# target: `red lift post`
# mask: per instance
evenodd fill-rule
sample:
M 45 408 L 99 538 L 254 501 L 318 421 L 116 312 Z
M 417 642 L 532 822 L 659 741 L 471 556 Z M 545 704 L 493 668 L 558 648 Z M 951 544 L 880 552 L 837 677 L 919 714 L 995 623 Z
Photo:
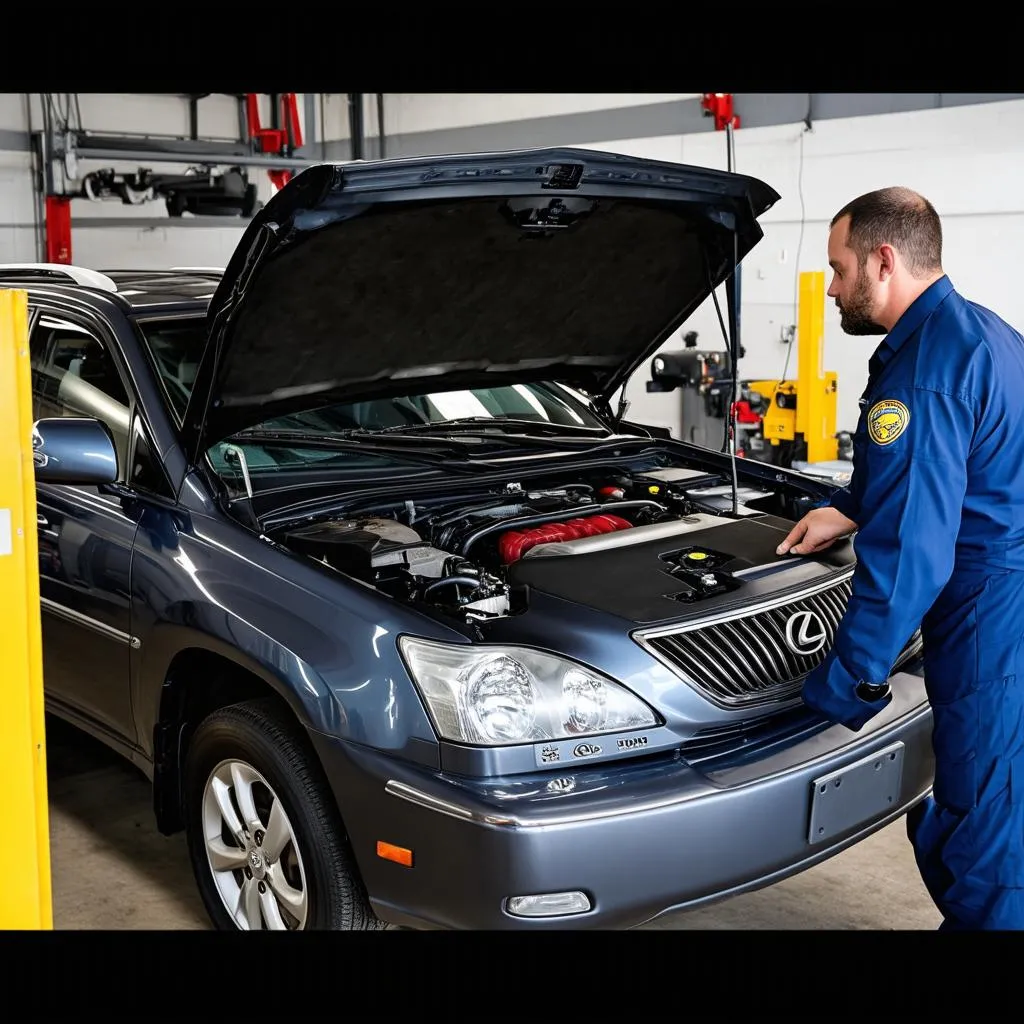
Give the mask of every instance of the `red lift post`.
M 57 264 L 71 265 L 72 261 L 71 232 L 71 196 L 47 195 L 45 201 L 45 238 L 46 262 Z
M 276 155 L 291 156 L 303 143 L 296 94 L 280 94 L 280 128 L 262 128 L 259 110 L 258 94 L 245 94 L 247 120 L 250 137 L 255 141 L 261 153 Z M 267 172 L 276 189 L 281 189 L 294 174 L 288 169 L 273 169 Z

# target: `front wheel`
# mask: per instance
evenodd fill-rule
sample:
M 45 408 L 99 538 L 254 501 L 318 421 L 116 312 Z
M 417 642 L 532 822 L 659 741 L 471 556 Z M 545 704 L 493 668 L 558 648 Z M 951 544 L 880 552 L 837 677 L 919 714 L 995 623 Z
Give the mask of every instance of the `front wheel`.
M 198 726 L 187 751 L 185 767 L 186 830 L 191 863 L 204 904 L 215 926 L 227 930 L 375 930 L 385 927 L 372 912 L 331 795 L 301 731 L 286 720 L 272 701 L 252 701 L 223 708 L 211 714 Z

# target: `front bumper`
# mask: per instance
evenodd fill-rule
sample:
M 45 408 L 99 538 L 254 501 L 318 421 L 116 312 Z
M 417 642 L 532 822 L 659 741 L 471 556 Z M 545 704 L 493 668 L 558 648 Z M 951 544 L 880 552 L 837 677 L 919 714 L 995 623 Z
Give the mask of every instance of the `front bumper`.
M 837 725 L 758 760 L 716 771 L 699 771 L 673 756 L 592 766 L 571 774 L 555 771 L 488 780 L 446 775 L 321 735 L 313 738 L 335 792 L 371 902 L 382 920 L 406 926 L 463 929 L 621 928 L 638 926 L 661 914 L 774 883 L 834 855 L 903 814 L 930 791 L 934 769 L 931 714 L 920 677 L 902 672 L 892 677 L 893 702 L 858 734 Z M 586 893 L 592 910 L 571 916 L 522 919 L 506 911 L 508 897 L 576 891 Z M 376 856 L 378 840 L 413 850 L 412 868 Z M 841 801 L 833 774 L 880 754 L 856 773 L 838 776 L 848 784 Z M 828 777 L 828 807 L 814 806 L 814 790 L 824 777 Z

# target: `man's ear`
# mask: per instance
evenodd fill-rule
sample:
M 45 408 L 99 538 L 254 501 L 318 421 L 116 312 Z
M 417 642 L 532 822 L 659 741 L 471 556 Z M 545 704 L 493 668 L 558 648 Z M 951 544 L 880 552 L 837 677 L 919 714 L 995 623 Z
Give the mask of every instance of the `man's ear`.
M 879 260 L 879 276 L 881 281 L 884 281 L 891 277 L 895 270 L 896 266 L 896 253 L 892 246 L 888 244 L 882 244 L 877 251 Z

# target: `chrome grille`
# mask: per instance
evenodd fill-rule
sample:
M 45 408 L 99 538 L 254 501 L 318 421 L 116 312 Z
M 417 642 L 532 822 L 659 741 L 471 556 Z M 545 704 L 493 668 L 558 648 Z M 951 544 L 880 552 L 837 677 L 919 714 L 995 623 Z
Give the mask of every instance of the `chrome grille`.
M 639 642 L 690 683 L 718 703 L 732 707 L 761 705 L 787 699 L 798 692 L 806 675 L 824 660 L 834 641 L 836 632 L 852 591 L 851 582 L 848 578 L 828 588 L 776 606 L 671 632 L 637 637 Z M 787 640 L 787 625 L 798 612 L 813 612 L 824 626 L 825 641 L 820 650 L 809 654 L 796 653 Z M 920 650 L 920 634 L 916 632 L 901 653 L 895 668 L 904 664 Z

